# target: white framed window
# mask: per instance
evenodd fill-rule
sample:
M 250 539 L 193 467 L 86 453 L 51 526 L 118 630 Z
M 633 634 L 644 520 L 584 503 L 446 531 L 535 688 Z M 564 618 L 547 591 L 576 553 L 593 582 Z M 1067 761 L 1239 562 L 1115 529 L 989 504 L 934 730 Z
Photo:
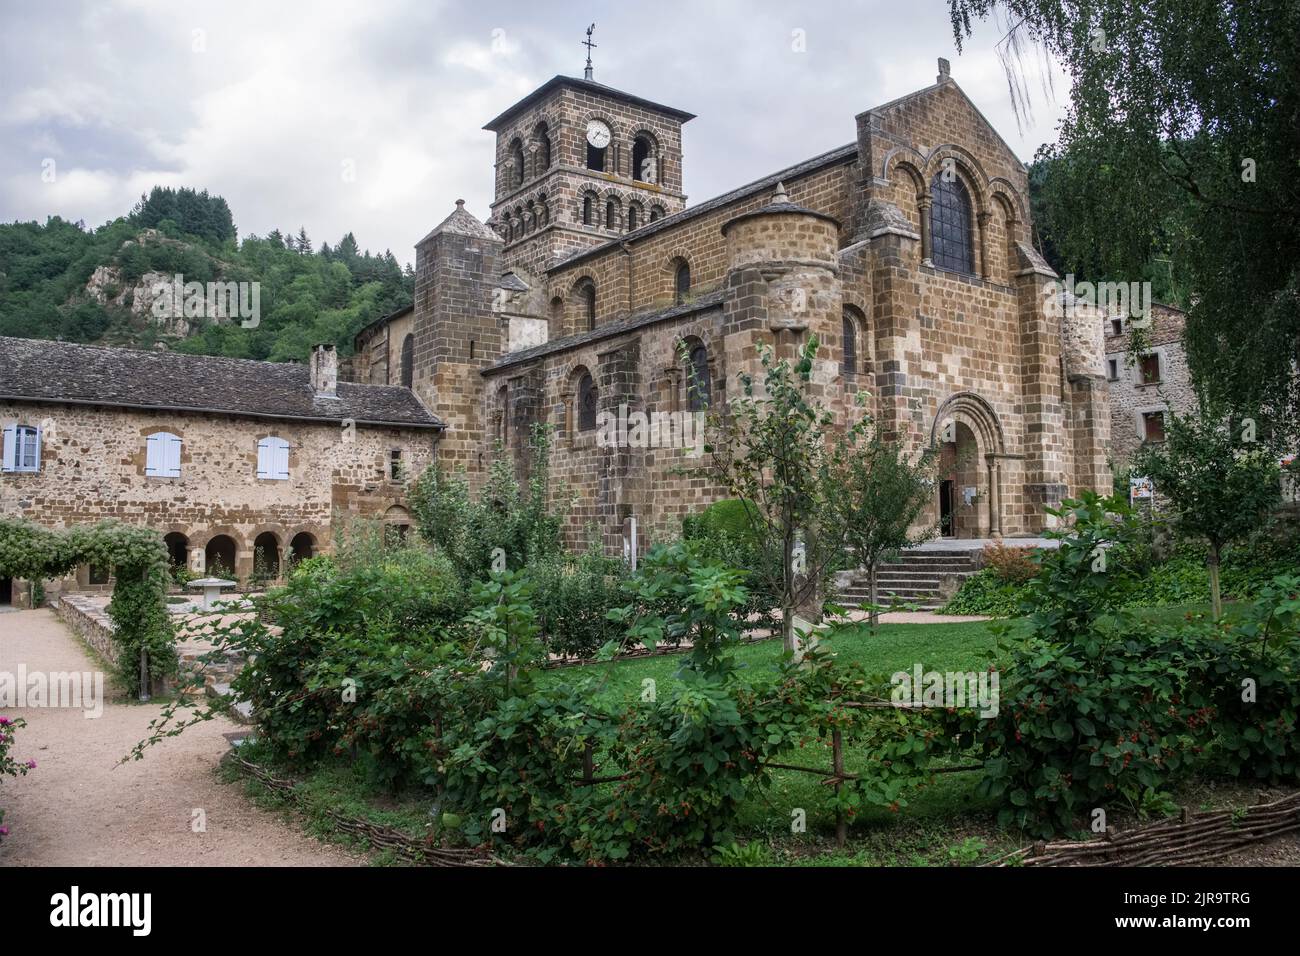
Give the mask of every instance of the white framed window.
M 145 475 L 149 477 L 176 478 L 181 476 L 181 464 L 182 438 L 168 432 L 157 432 L 146 437 L 146 462 Z
M 41 431 L 39 426 L 14 424 L 5 426 L 3 434 L 3 472 L 35 473 L 40 471 Z
M 287 480 L 289 476 L 289 444 L 285 439 L 271 436 L 258 441 L 257 477 L 261 479 L 276 480 Z

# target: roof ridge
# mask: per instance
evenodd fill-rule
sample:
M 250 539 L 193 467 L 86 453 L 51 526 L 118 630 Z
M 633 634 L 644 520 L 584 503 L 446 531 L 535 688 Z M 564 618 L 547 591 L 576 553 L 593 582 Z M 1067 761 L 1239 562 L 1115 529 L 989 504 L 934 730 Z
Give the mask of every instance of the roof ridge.
M 632 239 L 642 238 L 655 234 L 670 225 L 698 214 L 716 209 L 751 192 L 757 192 L 787 178 L 809 172 L 822 163 L 828 163 L 845 155 L 856 155 L 858 145 L 855 141 L 850 143 L 831 149 L 727 191 L 653 222 L 648 222 L 636 229 L 587 249 L 579 250 L 562 260 L 547 268 L 547 272 L 566 266 L 598 251 L 615 246 Z

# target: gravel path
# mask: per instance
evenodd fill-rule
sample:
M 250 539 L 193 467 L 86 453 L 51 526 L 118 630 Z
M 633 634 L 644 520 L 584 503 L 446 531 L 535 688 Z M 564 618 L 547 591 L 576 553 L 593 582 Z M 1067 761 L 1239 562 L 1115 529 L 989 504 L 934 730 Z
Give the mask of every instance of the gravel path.
M 102 716 L 88 720 L 81 710 L 40 708 L 4 709 L 5 714 L 26 719 L 12 754 L 17 758 L 37 760 L 37 768 L 26 776 L 0 782 L 0 794 L 11 835 L 0 844 L 0 867 L 23 865 L 85 865 L 318 866 L 363 865 L 365 860 L 340 848 L 319 841 L 277 815 L 253 806 L 239 785 L 221 783 L 213 769 L 229 745 L 222 735 L 237 728 L 222 718 L 198 725 L 150 749 L 144 759 L 119 766 L 115 763 L 146 735 L 148 723 L 160 712 L 160 705 L 116 701 L 105 703 Z M 97 666 L 49 609 L 0 614 L 0 671 L 15 672 L 21 664 L 30 671 L 93 671 Z M 207 832 L 193 833 L 194 810 L 204 811 Z

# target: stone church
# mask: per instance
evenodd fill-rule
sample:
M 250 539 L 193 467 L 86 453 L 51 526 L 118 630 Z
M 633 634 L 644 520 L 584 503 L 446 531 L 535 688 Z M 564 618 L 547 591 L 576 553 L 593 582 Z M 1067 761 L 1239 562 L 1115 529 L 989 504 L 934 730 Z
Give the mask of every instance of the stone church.
M 309 366 L 0 338 L 0 514 L 58 527 L 113 517 L 158 528 L 177 562 L 206 573 L 277 574 L 286 562 L 332 546 L 339 514 L 378 519 L 400 534 L 409 528 L 408 480 L 433 461 L 480 480 L 500 448 L 524 475 L 534 426 L 553 425 L 552 490 L 574 547 L 597 537 L 609 552 L 675 537 L 684 517 L 722 496 L 693 442 L 632 440 L 637 432 L 605 427 L 639 414 L 689 420 L 709 409 L 724 410 L 741 373 L 761 374 L 760 343 L 789 356 L 814 334 L 820 344 L 811 388 L 843 421 L 856 412 L 859 393 L 883 433 L 910 451 L 935 449 L 945 463 L 928 518 L 960 538 L 1034 536 L 1046 526 L 1044 508 L 1084 489 L 1110 487 L 1106 455 L 1111 420 L 1101 314 L 1063 300 L 1056 276 L 1031 247 L 1027 171 L 941 64 L 935 84 L 855 116 L 852 142 L 690 207 L 683 192 L 682 128 L 694 115 L 596 82 L 557 75 L 485 125 L 496 136 L 495 200 L 485 223 L 461 203 L 417 245 L 415 304 L 360 331 L 352 358 L 340 363 L 332 345 L 317 347 Z M 83 567 L 69 587 L 107 585 L 106 571 Z M 3 579 L 0 605 L 21 599 L 19 582 Z
M 943 60 L 935 84 L 855 116 L 852 142 L 690 207 L 683 192 L 682 127 L 693 114 L 600 84 L 592 78 L 555 77 L 485 124 L 496 137 L 495 198 L 485 224 L 458 203 L 449 216 L 417 244 L 415 306 L 370 325 L 357 336 L 352 374 L 361 382 L 409 386 L 446 426 L 436 453 L 444 467 L 481 476 L 499 444 L 525 469 L 527 436 L 537 422 L 554 425 L 553 493 L 564 502 L 574 544 L 596 529 L 613 552 L 635 518 L 641 542 L 678 534 L 682 517 L 722 495 L 690 449 L 601 442 L 597 421 L 622 409 L 652 413 L 724 407 L 742 372 L 757 373 L 759 342 L 789 354 L 813 334 L 821 342 L 813 385 L 820 399 L 845 418 L 861 391 L 879 428 L 910 450 L 936 448 L 946 464 L 929 516 L 953 537 L 1033 536 L 1046 526 L 1045 508 L 1085 488 L 1108 489 L 1108 406 L 1101 316 L 1086 308 L 1061 309 L 1055 274 L 1032 247 L 1026 168 L 950 75 Z

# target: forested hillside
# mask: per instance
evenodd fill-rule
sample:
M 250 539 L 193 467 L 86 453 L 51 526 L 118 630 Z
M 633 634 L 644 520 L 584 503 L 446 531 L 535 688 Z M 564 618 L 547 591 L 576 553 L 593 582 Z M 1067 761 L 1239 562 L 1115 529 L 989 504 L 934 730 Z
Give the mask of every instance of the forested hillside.
M 350 232 L 332 247 L 327 242 L 315 247 L 305 230 L 239 239 L 227 201 L 201 190 L 155 188 L 127 215 L 92 230 L 53 216 L 45 223 L 0 223 L 0 335 L 144 347 L 163 341 L 177 351 L 279 361 L 306 360 L 313 343 L 334 342 L 348 355 L 354 334 L 367 323 L 412 302 L 414 277 L 388 250 L 378 256 L 361 250 Z M 235 321 L 204 318 L 175 322 L 160 320 L 151 306 L 149 287 L 178 274 L 187 282 L 259 282 L 259 320 L 254 328 Z

